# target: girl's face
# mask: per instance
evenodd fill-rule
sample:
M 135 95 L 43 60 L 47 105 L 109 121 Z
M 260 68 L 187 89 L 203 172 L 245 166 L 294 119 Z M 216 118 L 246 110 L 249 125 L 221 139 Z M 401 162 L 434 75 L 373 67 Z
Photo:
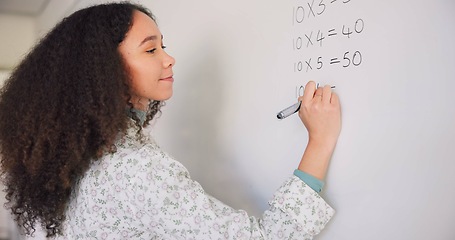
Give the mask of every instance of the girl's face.
M 131 101 L 135 109 L 146 110 L 150 100 L 155 100 L 160 101 L 169 99 L 172 95 L 173 91 L 173 73 L 172 68 L 176 60 L 165 52 L 161 33 L 154 20 L 145 14 L 139 11 L 134 11 L 133 16 L 133 23 L 124 40 L 119 44 L 119 50 L 126 63 L 128 71 L 131 77 L 130 89 Z

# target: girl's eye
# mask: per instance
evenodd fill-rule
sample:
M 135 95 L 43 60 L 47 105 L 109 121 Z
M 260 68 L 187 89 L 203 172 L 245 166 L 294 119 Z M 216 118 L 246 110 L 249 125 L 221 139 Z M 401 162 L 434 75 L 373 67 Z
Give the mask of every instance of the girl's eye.
M 156 48 L 153 48 L 153 49 L 145 51 L 149 53 L 154 53 L 156 50 Z M 162 45 L 161 48 L 163 49 L 168 48 L 164 45 Z

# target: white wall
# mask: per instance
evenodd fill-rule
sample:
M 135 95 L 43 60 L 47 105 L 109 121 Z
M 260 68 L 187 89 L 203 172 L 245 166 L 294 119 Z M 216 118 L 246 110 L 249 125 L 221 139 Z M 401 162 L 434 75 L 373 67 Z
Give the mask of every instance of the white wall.
M 36 39 L 35 30 L 35 23 L 34 18 L 30 17 L 20 16 L 5 14 L 0 14 L 0 69 L 6 70 L 11 69 L 19 62 L 30 49 L 34 43 Z
M 72 13 L 73 6 L 79 1 L 73 0 L 49 0 L 48 4 L 41 14 L 35 18 L 36 25 L 36 29 L 35 33 L 38 38 L 42 37 L 50 30 L 60 21 L 66 16 Z

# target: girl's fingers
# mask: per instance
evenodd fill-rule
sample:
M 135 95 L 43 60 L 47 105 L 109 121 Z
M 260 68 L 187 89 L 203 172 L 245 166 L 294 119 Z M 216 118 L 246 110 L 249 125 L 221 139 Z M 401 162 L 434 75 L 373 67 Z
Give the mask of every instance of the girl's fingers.
M 304 93 L 303 96 L 299 97 L 298 100 L 302 102 L 308 103 L 312 101 L 322 101 L 325 103 L 333 103 L 334 99 L 333 98 L 336 94 L 332 92 L 331 86 L 330 85 L 326 85 L 323 87 L 318 87 L 314 81 L 309 81 L 306 85 L 304 89 Z M 338 104 L 338 97 L 337 95 L 335 100 Z
M 316 90 L 316 83 L 313 81 L 309 81 L 306 85 L 304 91 L 304 96 L 298 99 L 302 101 L 303 102 L 310 102 L 312 100 Z
M 313 99 L 316 101 L 320 101 L 322 100 L 324 96 L 323 97 L 324 92 L 323 94 L 323 89 L 321 88 L 317 88 L 314 94 Z
M 325 85 L 322 89 L 322 98 L 323 102 L 328 103 L 332 102 L 331 101 L 332 94 L 331 87 L 330 85 Z
M 331 100 L 331 104 L 337 105 L 341 104 L 339 102 L 339 98 L 337 94 L 333 92 L 331 95 L 332 95 Z

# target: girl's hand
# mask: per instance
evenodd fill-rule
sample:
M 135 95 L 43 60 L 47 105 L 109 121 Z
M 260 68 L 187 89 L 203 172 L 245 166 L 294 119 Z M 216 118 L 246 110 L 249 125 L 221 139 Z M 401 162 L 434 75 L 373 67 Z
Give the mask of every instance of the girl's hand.
M 306 84 L 303 96 L 299 98 L 301 105 L 299 112 L 299 116 L 308 131 L 309 137 L 309 142 L 325 145 L 328 147 L 334 148 L 341 130 L 341 113 L 338 95 L 332 91 L 330 85 L 325 85 L 322 89 L 321 87 L 317 88 L 315 82 L 311 81 Z

